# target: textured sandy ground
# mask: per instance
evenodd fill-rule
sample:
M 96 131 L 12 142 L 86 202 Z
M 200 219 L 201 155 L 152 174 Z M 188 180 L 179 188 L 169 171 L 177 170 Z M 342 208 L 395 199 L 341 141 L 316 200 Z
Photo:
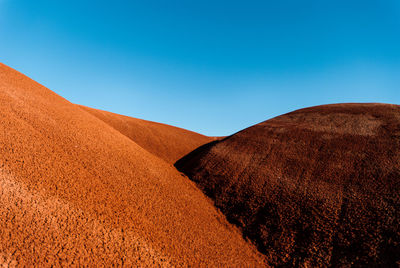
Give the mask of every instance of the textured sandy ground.
M 0 63 L 0 263 L 14 265 L 55 265 L 66 264 L 102 266 L 129 264 L 138 266 L 263 266 L 264 257 L 243 239 L 240 232 L 229 224 L 206 197 L 185 177 L 178 172 L 169 164 L 150 153 L 114 128 L 23 75 Z
M 392 267 L 400 266 L 400 106 L 380 104 L 340 104 L 314 107 L 300 110 L 274 118 L 239 132 L 221 141 L 216 141 L 201 147 L 177 162 L 176 166 L 194 180 L 225 214 L 230 221 L 241 227 L 245 236 L 253 240 L 267 257 L 271 265 L 305 266 L 363 267 L 367 266 Z
M 125 116 L 87 107 L 83 106 L 79 106 L 83 109 L 105 122 L 132 140 L 146 150 L 172 164 L 184 156 L 198 147 L 215 139 L 183 129 L 163 124 Z

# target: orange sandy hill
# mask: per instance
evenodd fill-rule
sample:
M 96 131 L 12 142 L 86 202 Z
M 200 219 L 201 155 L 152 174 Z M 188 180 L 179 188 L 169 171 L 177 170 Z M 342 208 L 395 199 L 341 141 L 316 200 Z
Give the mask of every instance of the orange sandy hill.
M 164 124 L 138 119 L 113 113 L 86 107 L 84 106 L 80 106 L 81 108 L 95 116 L 111 126 L 126 136 L 151 153 L 159 157 L 172 164 L 182 157 L 198 147 L 213 140 L 213 138 L 180 128 Z
M 228 266 L 262 266 L 264 260 L 262 255 L 243 239 L 240 232 L 228 224 L 202 192 L 170 165 L 148 152 L 113 128 L 37 83 L 7 66 L 0 64 L 0 264 L 13 264 L 21 266 L 56 265 L 77 265 L 108 266 L 114 265 L 141 266 Z
M 400 263 L 400 106 L 383 104 L 336 104 L 303 109 L 274 118 L 239 132 L 221 141 L 216 141 L 201 147 L 177 162 L 176 166 L 198 184 L 203 191 L 215 201 L 215 205 L 222 210 L 229 220 L 242 228 L 244 235 L 254 241 L 273 266 L 347 267 L 353 265 L 357 267 L 397 267 Z

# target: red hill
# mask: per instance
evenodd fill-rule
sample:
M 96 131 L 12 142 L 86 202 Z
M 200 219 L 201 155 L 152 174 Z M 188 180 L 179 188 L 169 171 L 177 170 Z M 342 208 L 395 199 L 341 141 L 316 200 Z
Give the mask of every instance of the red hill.
M 263 259 L 253 247 L 244 240 L 238 230 L 233 228 L 194 184 L 164 161 L 150 153 L 109 125 L 18 72 L 0 63 L 0 263 L 21 266 L 174 266 L 263 266 Z

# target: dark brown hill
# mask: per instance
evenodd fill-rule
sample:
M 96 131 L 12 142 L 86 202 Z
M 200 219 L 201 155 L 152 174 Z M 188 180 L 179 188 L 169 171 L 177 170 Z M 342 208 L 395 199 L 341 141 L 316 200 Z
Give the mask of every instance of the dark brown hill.
M 46 88 L 7 66 L 0 64 L 0 266 L 37 267 L 79 266 L 100 267 L 125 266 L 129 267 L 204 266 L 220 267 L 227 266 L 263 266 L 264 256 L 242 238 L 241 233 L 227 222 L 200 190 L 196 188 L 190 180 L 180 174 L 174 167 L 150 153 L 112 127 Z
M 161 158 L 172 165 L 174 163 L 179 159 L 193 150 L 198 147 L 215 139 L 190 131 L 180 128 L 155 122 L 134 118 L 113 113 L 83 106 L 79 106 L 83 109 L 111 126 L 151 153 Z
M 400 265 L 400 106 L 383 104 L 338 104 L 314 107 L 296 111 L 274 118 L 239 132 L 227 138 L 204 145 L 177 162 L 176 167 L 190 177 L 214 202 L 231 221 L 241 227 L 245 236 L 253 240 L 274 266 L 350 266 L 374 266 L 391 267 Z

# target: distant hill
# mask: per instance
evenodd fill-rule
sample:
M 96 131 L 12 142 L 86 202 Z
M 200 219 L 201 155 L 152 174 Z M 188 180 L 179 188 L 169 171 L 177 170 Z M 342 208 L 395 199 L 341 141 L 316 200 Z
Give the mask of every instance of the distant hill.
M 338 104 L 306 108 L 277 117 L 248 128 L 222 140 L 212 142 L 197 149 L 177 162 L 176 167 L 187 175 L 209 196 L 214 200 L 215 204 L 229 219 L 243 230 L 243 234 L 257 244 L 260 251 L 265 254 L 273 266 L 298 266 L 317 267 L 323 266 L 346 267 L 350 266 L 361 267 L 367 266 L 396 267 L 400 264 L 400 106 L 385 104 Z
M 190 131 L 180 128 L 164 124 L 149 121 L 121 115 L 96 109 L 80 106 L 83 109 L 100 119 L 114 128 L 151 153 L 159 157 L 172 164 L 182 157 L 198 147 L 213 140 L 212 138 Z

